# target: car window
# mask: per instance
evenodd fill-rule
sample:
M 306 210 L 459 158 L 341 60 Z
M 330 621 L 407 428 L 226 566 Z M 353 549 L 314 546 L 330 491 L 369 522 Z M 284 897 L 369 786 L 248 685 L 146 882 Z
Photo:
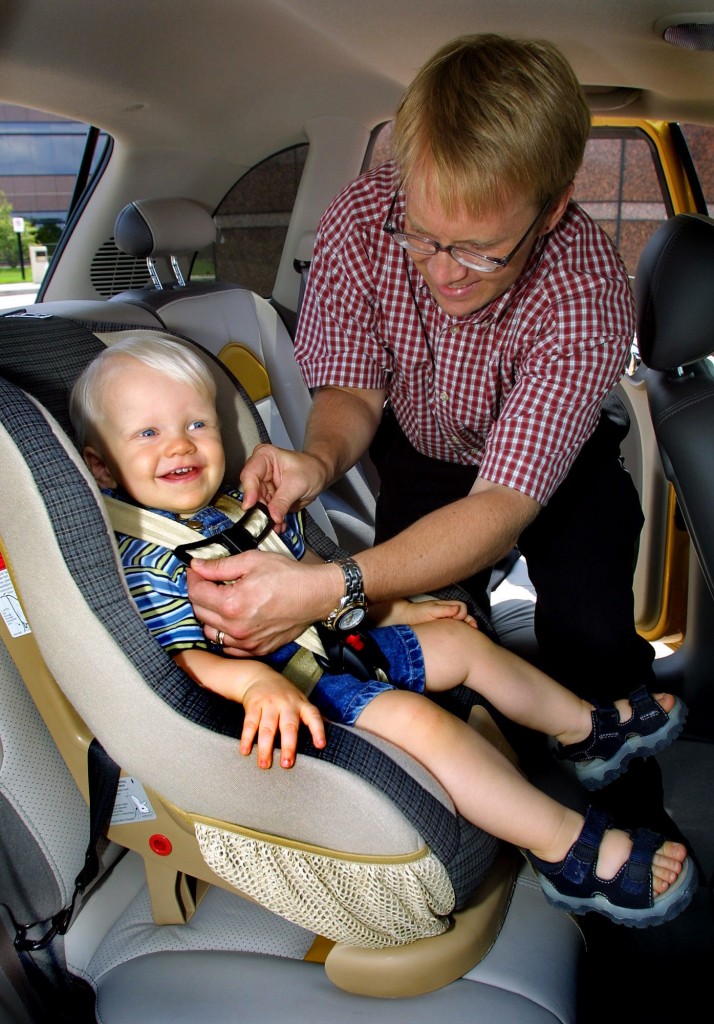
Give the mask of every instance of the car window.
M 27 230 L 32 229 L 33 239 L 44 245 L 50 259 L 65 224 L 69 208 L 74 195 L 77 176 L 83 160 L 89 128 L 86 124 L 25 107 L 0 102 L 0 190 L 13 214 L 24 219 Z M 97 148 L 90 174 L 95 168 L 107 137 L 102 134 L 102 141 Z
M 665 190 L 657 154 L 647 135 L 636 129 L 614 130 L 607 128 L 595 128 L 587 144 L 583 163 L 575 181 L 574 198 L 608 234 L 618 249 L 630 275 L 634 275 L 641 250 L 649 237 L 670 212 L 670 206 L 665 200 Z
M 254 167 L 237 181 L 218 206 L 215 217 L 219 230 L 219 241 L 196 257 L 190 279 L 214 279 L 238 283 L 265 297 L 271 295 L 308 149 L 306 143 L 278 152 Z
M 691 154 L 699 179 L 709 211 L 714 210 L 714 127 L 702 125 L 682 124 L 681 128 Z

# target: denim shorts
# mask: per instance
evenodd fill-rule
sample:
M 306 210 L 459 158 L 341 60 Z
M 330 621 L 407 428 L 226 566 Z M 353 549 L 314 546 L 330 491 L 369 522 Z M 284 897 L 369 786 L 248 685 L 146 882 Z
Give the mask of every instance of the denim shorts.
M 388 661 L 390 683 L 377 680 L 362 681 L 348 674 L 324 673 L 310 694 L 310 700 L 328 720 L 341 724 L 353 726 L 366 705 L 379 694 L 388 690 L 409 690 L 423 694 L 425 687 L 425 674 L 423 653 L 415 633 L 409 626 L 398 625 L 377 628 L 369 631 Z M 278 671 L 296 649 L 295 644 L 289 644 L 275 652 L 268 660 Z

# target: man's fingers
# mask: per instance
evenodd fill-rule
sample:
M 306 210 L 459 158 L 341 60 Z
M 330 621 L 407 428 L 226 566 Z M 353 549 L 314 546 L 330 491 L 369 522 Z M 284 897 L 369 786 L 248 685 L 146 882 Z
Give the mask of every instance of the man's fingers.
M 246 557 L 252 552 L 246 552 L 242 554 L 233 555 L 224 558 L 206 559 L 193 558 L 187 573 L 188 586 L 190 590 L 197 586 L 201 580 L 216 582 L 231 582 L 241 577 L 244 573 L 246 568 L 245 563 Z

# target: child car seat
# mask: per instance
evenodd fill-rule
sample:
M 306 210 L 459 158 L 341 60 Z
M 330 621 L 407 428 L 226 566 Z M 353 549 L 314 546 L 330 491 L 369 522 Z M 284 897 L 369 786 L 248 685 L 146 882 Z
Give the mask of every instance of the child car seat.
M 155 921 L 173 924 L 189 919 L 211 885 L 229 891 L 232 884 L 209 868 L 197 843 L 197 827 L 229 845 L 237 835 L 241 859 L 297 856 L 303 874 L 334 861 L 350 881 L 352 896 L 363 897 L 368 874 L 379 878 L 367 900 L 384 933 L 371 944 L 400 942 L 437 931 L 447 922 L 446 934 L 382 949 L 355 946 L 355 926 L 330 911 L 341 901 L 340 885 L 333 886 L 332 908 L 325 914 L 326 880 L 319 905 L 305 908 L 300 884 L 286 916 L 312 915 L 312 930 L 339 940 L 326 957 L 331 980 L 351 991 L 393 995 L 432 990 L 467 972 L 494 942 L 511 892 L 512 872 L 502 864 L 492 871 L 495 842 L 459 819 L 442 791 L 420 767 L 390 745 L 332 724 L 326 752 L 315 751 L 305 739 L 294 770 L 259 772 L 253 760 L 237 757 L 235 739 L 240 727 L 240 707 L 194 686 L 151 639 L 127 594 L 112 537 L 93 483 L 67 436 L 67 391 L 82 368 L 103 345 L 123 335 L 125 328 L 115 323 L 93 326 L 51 317 L 5 317 L 0 322 L 1 445 L 5 475 L 0 512 L 2 551 L 19 621 L 17 630 L 3 629 L 4 649 L 23 678 L 80 790 L 87 795 L 87 749 L 94 736 L 123 770 L 128 787 L 140 780 L 152 815 L 112 823 L 109 838 L 143 857 Z M 236 477 L 244 456 L 263 433 L 262 422 L 238 386 L 216 361 L 206 356 L 218 382 L 220 416 L 231 438 L 229 476 Z M 282 868 L 269 864 L 268 905 L 276 888 L 285 888 Z M 310 542 L 326 555 L 326 540 L 310 525 Z M 405 878 L 411 895 L 412 912 L 403 914 Z M 555 914 L 557 934 L 568 924 L 564 915 Z M 443 905 L 434 912 L 430 902 L 440 891 Z M 449 903 L 465 907 L 449 919 Z M 389 903 L 399 905 L 397 916 L 384 912 Z

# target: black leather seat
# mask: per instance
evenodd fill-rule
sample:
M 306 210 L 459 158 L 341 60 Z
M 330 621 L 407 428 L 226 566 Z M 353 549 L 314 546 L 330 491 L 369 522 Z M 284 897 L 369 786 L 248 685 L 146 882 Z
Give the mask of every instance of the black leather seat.
M 686 692 L 692 711 L 705 704 L 714 707 L 710 681 L 714 637 L 714 381 L 714 220 L 703 215 L 681 214 L 670 218 L 654 233 L 642 252 L 635 280 L 638 346 L 646 371 L 645 378 L 652 421 L 665 472 L 674 489 L 681 517 L 697 560 L 690 565 L 687 634 L 683 648 L 662 664 L 663 674 Z M 705 717 L 692 714 L 693 723 Z M 697 654 L 689 656 L 689 647 Z

